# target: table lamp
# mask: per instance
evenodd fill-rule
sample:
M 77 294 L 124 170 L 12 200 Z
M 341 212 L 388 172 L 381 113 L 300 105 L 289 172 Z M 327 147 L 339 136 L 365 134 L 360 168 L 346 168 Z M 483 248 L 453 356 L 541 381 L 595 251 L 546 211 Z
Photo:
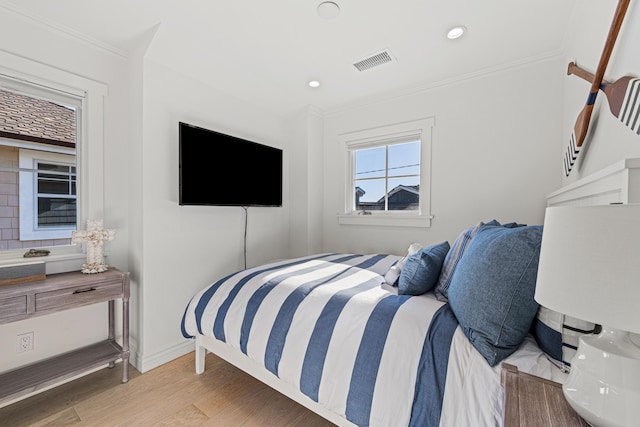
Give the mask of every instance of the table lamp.
M 571 361 L 571 370 L 563 386 L 563 392 L 570 406 L 592 426 L 632 426 L 640 424 L 640 338 L 629 333 L 640 334 L 640 205 L 617 205 L 550 207 L 546 210 L 536 286 L 535 299 L 541 305 L 564 314 L 601 325 L 603 331 L 598 335 L 580 337 L 577 353 Z

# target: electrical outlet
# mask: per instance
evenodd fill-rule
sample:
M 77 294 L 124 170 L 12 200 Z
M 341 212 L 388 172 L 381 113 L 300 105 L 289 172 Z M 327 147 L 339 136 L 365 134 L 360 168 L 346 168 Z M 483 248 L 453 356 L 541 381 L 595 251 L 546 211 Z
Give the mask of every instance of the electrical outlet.
M 34 332 L 30 332 L 22 334 L 17 336 L 17 353 L 21 353 L 33 350 L 34 346 Z

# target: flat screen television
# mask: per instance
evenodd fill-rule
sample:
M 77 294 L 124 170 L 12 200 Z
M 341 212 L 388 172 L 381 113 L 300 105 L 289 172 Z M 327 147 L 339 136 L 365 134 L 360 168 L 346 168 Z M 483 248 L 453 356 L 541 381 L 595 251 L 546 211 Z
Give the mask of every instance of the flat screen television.
M 283 150 L 185 123 L 179 121 L 179 205 L 242 206 L 282 206 L 282 194 Z

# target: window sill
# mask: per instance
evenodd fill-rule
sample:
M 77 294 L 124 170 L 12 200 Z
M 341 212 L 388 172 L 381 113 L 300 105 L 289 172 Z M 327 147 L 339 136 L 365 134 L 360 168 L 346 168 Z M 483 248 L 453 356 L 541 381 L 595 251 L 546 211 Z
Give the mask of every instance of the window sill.
M 26 258 L 22 256 L 27 249 L 16 251 L 6 251 L 0 254 L 0 267 L 8 265 L 42 262 L 46 263 L 46 274 L 51 274 L 81 269 L 83 263 L 86 262 L 86 254 L 82 253 L 77 246 L 69 246 L 67 247 L 57 247 L 53 249 L 50 255 L 39 257 Z
M 347 214 L 338 214 L 338 223 L 341 225 L 352 225 L 375 226 L 406 227 L 414 227 L 429 228 L 431 225 L 431 220 L 433 217 L 429 215 L 413 215 L 391 214 L 373 214 L 369 215 Z

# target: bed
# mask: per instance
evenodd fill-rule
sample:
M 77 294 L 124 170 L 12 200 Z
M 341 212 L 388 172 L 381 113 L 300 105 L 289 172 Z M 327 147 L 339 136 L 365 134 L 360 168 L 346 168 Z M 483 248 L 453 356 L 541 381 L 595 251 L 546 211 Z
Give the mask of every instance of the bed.
M 502 363 L 518 366 L 519 370 L 559 382 L 566 378 L 568 354 L 562 352 L 570 339 L 577 339 L 575 331 L 569 337 L 550 312 L 542 310 L 533 299 L 542 226 L 491 221 L 471 225 L 460 232 L 455 241 L 411 246 L 404 255 L 325 253 L 274 262 L 233 273 L 217 280 L 194 295 L 185 310 L 180 327 L 185 338 L 195 339 L 196 372 L 203 373 L 206 351 L 214 353 L 339 426 L 451 426 L 467 425 L 502 426 L 504 403 L 500 377 Z M 550 195 L 547 204 L 610 203 L 612 197 L 628 203 L 629 186 L 624 177 L 634 175 L 639 164 L 635 160 L 622 162 Z M 592 333 L 594 328 L 585 327 L 581 333 Z

